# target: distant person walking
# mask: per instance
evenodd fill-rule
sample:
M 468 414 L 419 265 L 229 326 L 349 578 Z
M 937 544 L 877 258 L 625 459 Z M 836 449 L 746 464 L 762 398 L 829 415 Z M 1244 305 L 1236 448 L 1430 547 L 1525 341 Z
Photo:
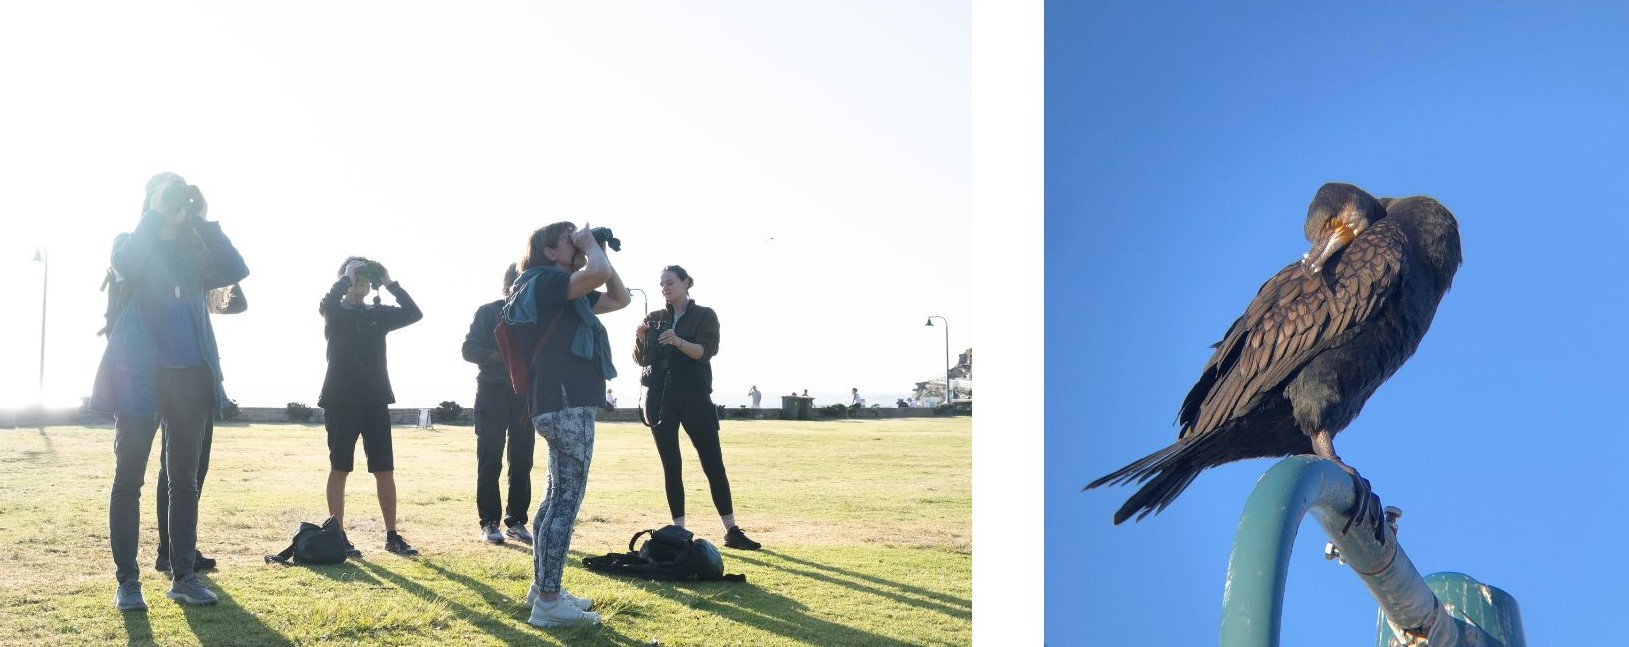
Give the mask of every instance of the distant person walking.
M 118 587 L 113 601 L 119 610 L 146 610 L 138 563 L 140 492 L 152 443 L 160 424 L 166 425 L 162 458 L 170 486 L 157 495 L 167 498 L 168 541 L 173 555 L 195 556 L 198 503 L 198 466 L 206 425 L 225 403 L 216 342 L 207 312 L 206 297 L 208 290 L 233 284 L 248 275 L 246 263 L 216 222 L 206 220 L 207 207 L 200 190 L 174 173 L 156 174 L 146 185 L 146 208 L 132 234 L 115 246 L 110 260 L 114 270 L 127 284 L 128 297 L 110 325 L 107 344 L 93 385 L 89 409 L 112 414 L 115 420 L 114 438 L 115 466 L 109 505 L 109 533 Z M 172 566 L 169 598 L 188 604 L 214 604 L 219 598 L 196 577 L 193 559 L 178 559 Z
M 545 627 L 600 623 L 600 615 L 590 611 L 593 601 L 565 592 L 560 581 L 586 486 L 594 446 L 595 412 L 604 402 L 605 381 L 616 374 L 610 358 L 608 334 L 597 316 L 627 307 L 631 296 L 589 227 L 579 229 L 571 222 L 556 222 L 535 231 L 529 239 L 527 253 L 521 264 L 522 272 L 504 310 L 505 320 L 518 324 L 534 324 L 536 338 L 524 339 L 524 348 L 540 347 L 530 365 L 528 402 L 533 425 L 548 446 L 548 486 L 534 518 L 534 580 L 526 601 L 531 605 L 529 624 Z
M 329 511 L 339 528 L 344 529 L 345 483 L 354 466 L 355 443 L 360 435 L 369 471 L 374 475 L 378 500 L 386 530 L 385 550 L 408 558 L 419 554 L 397 531 L 397 502 L 389 405 L 395 402 L 386 362 L 386 334 L 421 320 L 423 315 L 417 304 L 381 264 L 356 255 L 342 262 L 337 280 L 320 302 L 319 311 L 323 318 L 326 344 L 327 369 L 318 405 L 324 409 L 330 469 L 325 492 Z M 363 302 L 371 288 L 382 287 L 392 294 L 399 306 L 387 306 Z
M 849 412 L 851 417 L 855 417 L 863 406 L 863 400 L 858 393 L 857 387 L 851 389 L 852 390 L 850 410 Z
M 751 403 L 751 408 L 755 409 L 760 408 L 761 394 L 754 384 L 747 394 L 749 396 Z
M 694 281 L 684 268 L 672 264 L 661 273 L 659 284 L 667 304 L 664 310 L 649 312 L 637 329 L 634 358 L 639 365 L 651 368 L 644 382 L 651 392 L 646 399 L 652 432 L 664 473 L 666 495 L 674 525 L 685 526 L 685 499 L 678 432 L 681 424 L 697 452 L 725 532 L 724 546 L 755 551 L 762 545 L 748 538 L 735 521 L 731 491 L 721 452 L 718 413 L 710 397 L 712 386 L 711 358 L 718 352 L 720 333 L 718 317 L 712 308 L 697 305 L 688 295 Z
M 535 435 L 527 410 L 526 395 L 515 394 L 494 333 L 507 298 L 519 273 L 512 263 L 504 273 L 502 294 L 506 297 L 481 305 L 476 311 L 461 350 L 464 359 L 479 366 L 475 404 L 475 425 L 477 464 L 476 503 L 481 539 L 491 544 L 504 544 L 505 536 L 527 544 L 534 542 L 527 528 L 531 509 L 531 473 L 534 462 Z M 506 444 L 509 469 L 507 506 L 503 505 L 498 482 L 502 471 Z

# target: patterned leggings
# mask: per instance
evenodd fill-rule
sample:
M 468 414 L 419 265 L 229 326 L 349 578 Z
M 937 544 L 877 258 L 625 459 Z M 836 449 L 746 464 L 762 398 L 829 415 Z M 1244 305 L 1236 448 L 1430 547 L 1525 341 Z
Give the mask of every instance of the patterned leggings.
M 595 408 L 590 407 L 577 407 L 538 415 L 533 418 L 534 427 L 546 442 L 548 449 L 548 469 L 546 490 L 533 519 L 534 583 L 541 592 L 556 593 L 561 590 L 561 577 L 576 519 L 585 492 L 594 439 Z

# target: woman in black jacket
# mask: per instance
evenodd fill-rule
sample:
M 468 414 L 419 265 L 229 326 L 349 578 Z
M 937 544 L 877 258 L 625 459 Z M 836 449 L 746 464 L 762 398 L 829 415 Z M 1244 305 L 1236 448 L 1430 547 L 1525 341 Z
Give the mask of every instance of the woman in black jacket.
M 697 452 L 725 531 L 725 547 L 756 551 L 761 545 L 747 537 L 735 522 L 731 492 L 720 448 L 718 412 L 710 397 L 712 382 L 710 359 L 718 352 L 719 322 L 713 309 L 697 305 L 687 294 L 694 282 L 684 268 L 673 264 L 663 269 L 659 284 L 667 307 L 648 314 L 637 329 L 634 357 L 639 366 L 649 367 L 641 381 L 649 389 L 645 413 L 663 466 L 666 494 L 674 525 L 685 526 L 684 494 L 678 431 L 681 423 Z

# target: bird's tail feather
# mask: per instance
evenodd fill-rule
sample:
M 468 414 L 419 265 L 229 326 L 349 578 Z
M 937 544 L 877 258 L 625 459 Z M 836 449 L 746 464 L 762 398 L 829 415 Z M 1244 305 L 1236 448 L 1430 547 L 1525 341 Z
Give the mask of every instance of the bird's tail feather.
M 1194 464 L 1190 458 L 1196 443 L 1179 442 L 1161 449 L 1087 485 L 1083 490 L 1095 488 L 1106 484 L 1121 485 L 1133 483 L 1145 483 L 1115 514 L 1114 523 L 1119 524 L 1135 515 L 1138 520 L 1164 510 L 1197 476 L 1204 466 Z

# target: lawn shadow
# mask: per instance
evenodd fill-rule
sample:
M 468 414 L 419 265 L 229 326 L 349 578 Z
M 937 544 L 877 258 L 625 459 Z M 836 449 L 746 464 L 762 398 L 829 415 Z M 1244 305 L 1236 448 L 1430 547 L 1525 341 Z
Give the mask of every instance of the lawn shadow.
M 524 596 L 518 599 L 510 598 L 492 587 L 473 578 L 447 569 L 429 560 L 420 558 L 419 564 L 435 572 L 444 578 L 461 584 L 479 596 L 490 606 L 502 613 L 508 615 L 522 612 L 526 608 L 524 604 Z
M 794 557 L 768 549 L 760 549 L 759 552 L 790 562 L 891 588 L 919 597 L 913 597 L 863 584 L 840 580 L 824 573 L 783 567 L 739 553 L 732 553 L 731 556 L 756 565 L 780 570 L 793 574 L 847 587 L 875 595 L 893 598 L 903 603 L 930 608 L 947 615 L 970 618 L 971 604 L 969 600 L 848 570 L 835 566 Z
M 141 611 L 122 611 L 121 615 L 127 636 L 127 645 L 152 645 L 156 644 L 146 610 Z
M 588 570 L 591 574 L 633 584 L 643 590 L 666 598 L 684 607 L 715 614 L 729 621 L 806 643 L 824 645 L 912 645 L 916 644 L 828 621 L 808 614 L 805 603 L 766 590 L 750 583 L 716 582 L 674 582 L 620 578 Z M 746 599 L 740 602 L 727 601 L 718 594 L 737 591 Z M 591 555 L 573 550 L 572 555 L 577 559 Z
M 180 606 L 189 628 L 203 646 L 257 646 L 290 647 L 295 644 L 280 633 L 260 621 L 258 617 L 240 606 L 226 590 L 205 576 L 200 576 L 200 580 L 216 592 L 220 602 L 206 607 L 172 602 Z
M 376 564 L 361 561 L 360 566 L 377 576 L 428 602 L 443 604 L 473 626 L 505 644 L 536 644 L 542 636 L 569 645 L 583 644 L 589 641 L 598 641 L 605 644 L 633 646 L 645 644 L 626 636 L 604 625 L 555 629 L 534 628 L 528 625 L 518 629 L 514 624 L 516 617 L 503 606 L 493 605 L 496 610 L 503 612 L 501 617 L 474 609 L 439 595 L 423 585 Z M 492 596 L 501 600 L 506 598 L 494 590 L 475 583 L 487 589 L 486 593 L 476 591 L 492 605 Z M 445 569 L 420 561 L 428 568 L 438 573 L 447 573 Z M 467 586 L 475 581 L 461 575 L 456 581 Z
M 383 586 L 383 582 L 358 565 L 364 563 L 357 557 L 355 562 L 350 559 L 340 564 L 326 565 L 309 565 L 305 564 L 291 565 L 287 568 L 302 568 L 321 576 L 342 583 L 351 583 L 358 582 L 377 587 Z

